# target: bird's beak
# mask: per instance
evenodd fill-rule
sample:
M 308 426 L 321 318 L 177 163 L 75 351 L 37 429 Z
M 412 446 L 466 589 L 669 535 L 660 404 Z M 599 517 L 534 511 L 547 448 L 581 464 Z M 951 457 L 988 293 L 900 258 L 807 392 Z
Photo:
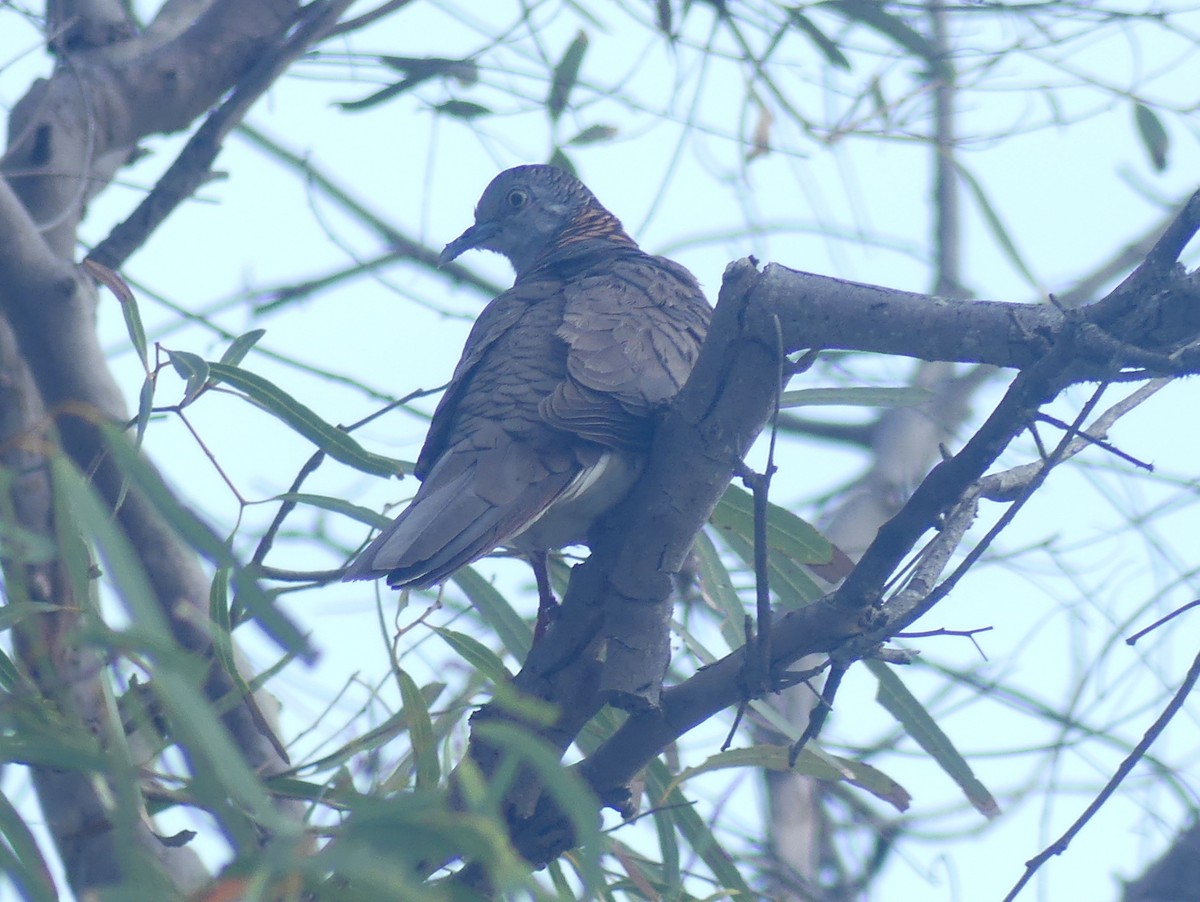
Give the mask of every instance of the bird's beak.
M 481 247 L 486 247 L 486 243 L 499 232 L 499 225 L 494 222 L 478 222 L 466 230 L 457 238 L 446 245 L 439 258 L 438 266 L 444 266 L 468 250 Z

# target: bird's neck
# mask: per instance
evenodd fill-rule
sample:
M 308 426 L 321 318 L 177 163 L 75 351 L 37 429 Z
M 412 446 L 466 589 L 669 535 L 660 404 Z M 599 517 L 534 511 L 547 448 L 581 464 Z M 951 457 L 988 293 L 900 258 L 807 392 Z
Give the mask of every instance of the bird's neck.
M 598 206 L 591 206 L 580 212 L 556 237 L 551 251 L 577 242 L 594 239 L 602 239 L 635 246 L 635 243 L 624 230 L 620 221 L 606 209 Z
M 604 208 L 592 208 L 583 212 L 561 231 L 523 267 L 513 261 L 519 279 L 549 266 L 558 267 L 576 258 L 589 256 L 599 249 L 616 247 L 637 249 L 637 244 L 624 230 L 619 220 Z

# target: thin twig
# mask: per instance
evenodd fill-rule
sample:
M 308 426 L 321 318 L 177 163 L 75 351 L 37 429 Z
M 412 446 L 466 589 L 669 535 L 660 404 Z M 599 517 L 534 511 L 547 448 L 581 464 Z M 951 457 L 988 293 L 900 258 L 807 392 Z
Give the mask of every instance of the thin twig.
M 1079 818 L 1060 837 L 1027 863 L 1025 872 L 1005 898 L 1003 902 L 1011 902 L 1029 881 L 1039 868 L 1052 857 L 1063 853 L 1073 839 L 1108 800 L 1149 749 L 1183 705 L 1200 676 L 1200 653 L 1198 653 L 1187 673 L 1182 684 L 1162 712 L 1128 756 L 1124 759 L 1108 782 Z

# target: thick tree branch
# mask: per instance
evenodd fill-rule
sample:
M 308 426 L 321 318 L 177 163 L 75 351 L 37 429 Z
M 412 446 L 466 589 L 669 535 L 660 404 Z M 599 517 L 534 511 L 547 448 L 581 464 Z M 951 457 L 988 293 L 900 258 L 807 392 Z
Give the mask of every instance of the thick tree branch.
M 122 393 L 109 372 L 94 332 L 96 288 L 72 263 L 76 227 L 87 199 L 103 188 L 131 154 L 135 142 L 149 133 L 183 128 L 220 99 L 271 46 L 282 45 L 278 60 L 291 59 L 304 48 L 286 43 L 299 4 L 293 0 L 218 0 L 208 3 L 170 3 L 146 35 L 134 36 L 120 28 L 107 31 L 115 43 L 73 52 L 62 42 L 63 62 L 50 80 L 38 82 L 12 112 L 9 149 L 0 168 L 0 309 L 16 337 L 13 365 L 25 361 L 36 385 L 37 404 L 58 417 L 57 430 L 64 447 L 116 511 L 117 520 L 138 556 L 182 647 L 203 656 L 211 650 L 206 621 L 210 580 L 185 542 L 175 535 L 154 505 L 130 485 L 106 454 L 95 424 L 128 420 Z M 76 780 L 37 780 L 48 813 L 75 800 L 77 814 L 63 820 L 60 849 L 77 887 L 111 883 L 128 860 L 110 848 L 122 835 L 88 806 L 88 775 Z M 226 702 L 225 723 L 248 763 L 262 774 L 275 774 L 288 767 L 251 700 L 229 705 L 241 695 L 233 679 L 215 664 L 206 675 L 207 696 Z M 311 4 L 320 27 L 302 34 L 306 41 L 331 25 L 346 0 Z M 143 851 L 184 864 L 194 861 L 190 852 L 170 852 L 150 836 Z M 175 876 L 179 887 L 195 885 L 194 874 L 186 868 Z M 86 662 L 86 649 L 64 647 L 60 652 Z M 97 22 L 108 14 L 97 4 Z
M 793 273 L 775 265 L 760 274 L 744 260 L 729 266 L 709 336 L 690 380 L 656 434 L 650 467 L 623 504 L 606 516 L 594 531 L 590 559 L 575 568 L 559 619 L 532 651 L 515 683 L 521 691 L 559 704 L 563 715 L 549 728 L 530 727 L 564 751 L 587 720 L 606 701 L 631 709 L 631 716 L 615 734 L 581 764 L 580 770 L 605 803 L 623 810 L 626 784 L 639 769 L 687 730 L 743 698 L 743 649 L 659 695 L 668 655 L 669 580 L 727 484 L 734 467 L 769 414 L 776 373 L 766 322 L 778 315 L 788 353 L 817 344 L 807 326 L 832 315 L 828 297 L 814 302 L 798 286 L 815 284 L 851 305 L 848 332 L 854 339 L 886 343 L 891 353 L 912 353 L 913 344 L 932 356 L 975 360 L 991 343 L 959 331 L 967 321 L 992 334 L 1007 361 L 1024 366 L 995 410 L 961 451 L 936 465 L 899 512 L 882 527 L 849 578 L 825 600 L 782 618 L 773 637 L 773 663 L 782 668 L 804 654 L 834 650 L 854 635 L 866 638 L 859 655 L 894 631 L 883 593 L 897 568 L 947 511 L 966 497 L 1003 450 L 1061 390 L 1075 382 L 1107 379 L 1127 365 L 1120 352 L 1142 359 L 1144 347 L 1172 365 L 1168 354 L 1200 338 L 1196 281 L 1156 258 L 1143 277 L 1128 280 L 1108 297 L 1076 315 L 1029 305 L 952 303 Z M 516 847 L 532 862 L 545 862 L 570 846 L 571 836 L 553 806 L 527 780 L 510 799 L 510 818 Z M 960 516 L 900 605 L 909 614 L 920 605 L 912 593 L 927 592 L 953 549 L 969 516 Z M 961 353 L 933 336 L 928 317 L 951 306 Z M 1182 249 L 1200 206 L 1198 194 L 1178 217 L 1186 226 L 1168 229 L 1167 247 Z M 877 323 L 903 324 L 910 346 L 903 352 Z M 493 752 L 475 741 L 470 752 L 488 771 L 495 764 Z M 490 705 L 476 717 L 512 717 Z M 1101 324 L 1115 330 L 1097 336 Z M 843 334 L 836 347 L 851 345 Z

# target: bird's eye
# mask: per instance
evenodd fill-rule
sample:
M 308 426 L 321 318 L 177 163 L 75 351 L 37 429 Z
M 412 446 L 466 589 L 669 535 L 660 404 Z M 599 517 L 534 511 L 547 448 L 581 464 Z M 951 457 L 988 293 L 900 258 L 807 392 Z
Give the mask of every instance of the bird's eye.
M 520 189 L 513 189 L 506 195 L 506 202 L 511 210 L 518 210 L 522 208 L 527 204 L 529 199 L 527 193 Z

